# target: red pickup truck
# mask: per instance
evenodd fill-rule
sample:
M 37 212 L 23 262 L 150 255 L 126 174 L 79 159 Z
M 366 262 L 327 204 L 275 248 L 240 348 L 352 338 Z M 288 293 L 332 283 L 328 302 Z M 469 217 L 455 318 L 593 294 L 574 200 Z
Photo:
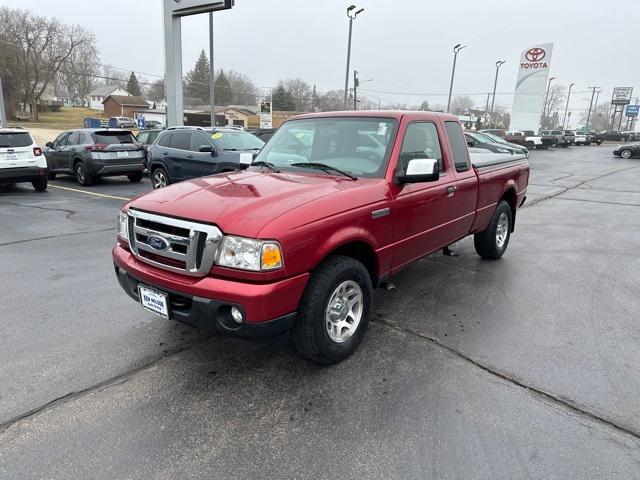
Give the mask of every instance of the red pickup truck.
M 119 213 L 117 239 L 113 252 L 116 276 L 124 290 L 147 309 L 159 315 L 215 331 L 249 337 L 266 337 L 289 332 L 298 350 L 308 358 L 326 364 L 339 362 L 351 354 L 362 340 L 371 315 L 373 290 L 410 263 L 472 234 L 477 253 L 485 259 L 499 259 L 505 251 L 514 228 L 517 208 L 524 203 L 529 174 L 528 159 L 517 155 L 484 155 L 472 164 L 461 126 L 453 115 L 420 112 L 362 111 L 312 114 L 294 117 L 282 125 L 246 170 L 190 180 L 143 195 L 126 204 Z

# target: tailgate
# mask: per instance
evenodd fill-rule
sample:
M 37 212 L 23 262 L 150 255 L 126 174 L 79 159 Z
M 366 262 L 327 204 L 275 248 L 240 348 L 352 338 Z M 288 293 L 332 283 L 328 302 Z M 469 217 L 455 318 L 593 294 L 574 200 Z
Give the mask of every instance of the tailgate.
M 36 165 L 37 161 L 33 151 L 33 140 L 28 132 L 13 131 L 7 132 L 0 132 L 0 168 L 12 168 Z

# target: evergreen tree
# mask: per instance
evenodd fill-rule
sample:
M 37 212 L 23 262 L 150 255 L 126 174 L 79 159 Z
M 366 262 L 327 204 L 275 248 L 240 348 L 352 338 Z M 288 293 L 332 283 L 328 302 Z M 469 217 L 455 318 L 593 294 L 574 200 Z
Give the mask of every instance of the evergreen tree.
M 185 75 L 184 86 L 185 96 L 202 99 L 207 105 L 210 101 L 210 70 L 208 57 L 203 49 L 193 69 Z
M 136 76 L 134 72 L 132 71 L 128 80 L 126 89 L 131 95 L 136 96 L 140 96 L 141 94 L 141 90 L 140 85 Z
M 233 91 L 228 77 L 222 68 L 217 75 L 215 81 L 215 88 L 216 106 L 226 106 L 232 103 L 233 99 Z
M 295 102 L 290 93 L 281 81 L 272 92 L 272 96 L 273 110 L 278 111 L 295 111 Z

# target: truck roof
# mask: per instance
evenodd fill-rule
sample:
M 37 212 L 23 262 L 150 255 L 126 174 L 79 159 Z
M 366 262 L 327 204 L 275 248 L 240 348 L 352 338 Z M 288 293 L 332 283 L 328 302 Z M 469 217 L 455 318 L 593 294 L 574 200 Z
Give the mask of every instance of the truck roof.
M 337 111 L 313 113 L 298 115 L 287 120 L 329 117 L 358 117 L 391 118 L 399 120 L 405 116 L 418 120 L 434 120 L 439 119 L 459 122 L 457 116 L 452 114 L 436 112 L 403 110 L 359 110 L 357 111 Z

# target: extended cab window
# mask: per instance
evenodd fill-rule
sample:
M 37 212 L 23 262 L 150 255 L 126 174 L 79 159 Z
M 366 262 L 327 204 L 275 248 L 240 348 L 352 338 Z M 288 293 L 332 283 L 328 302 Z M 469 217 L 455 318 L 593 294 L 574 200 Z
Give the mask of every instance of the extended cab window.
M 440 171 L 444 171 L 441 150 L 437 130 L 435 124 L 428 122 L 418 122 L 410 124 L 407 128 L 403 142 L 399 160 L 402 170 L 406 170 L 408 162 L 412 159 L 437 159 L 439 165 Z
M 447 121 L 445 124 L 445 128 L 451 147 L 454 165 L 457 172 L 463 172 L 470 169 L 470 161 L 467 147 L 463 133 L 459 123 L 451 121 Z

